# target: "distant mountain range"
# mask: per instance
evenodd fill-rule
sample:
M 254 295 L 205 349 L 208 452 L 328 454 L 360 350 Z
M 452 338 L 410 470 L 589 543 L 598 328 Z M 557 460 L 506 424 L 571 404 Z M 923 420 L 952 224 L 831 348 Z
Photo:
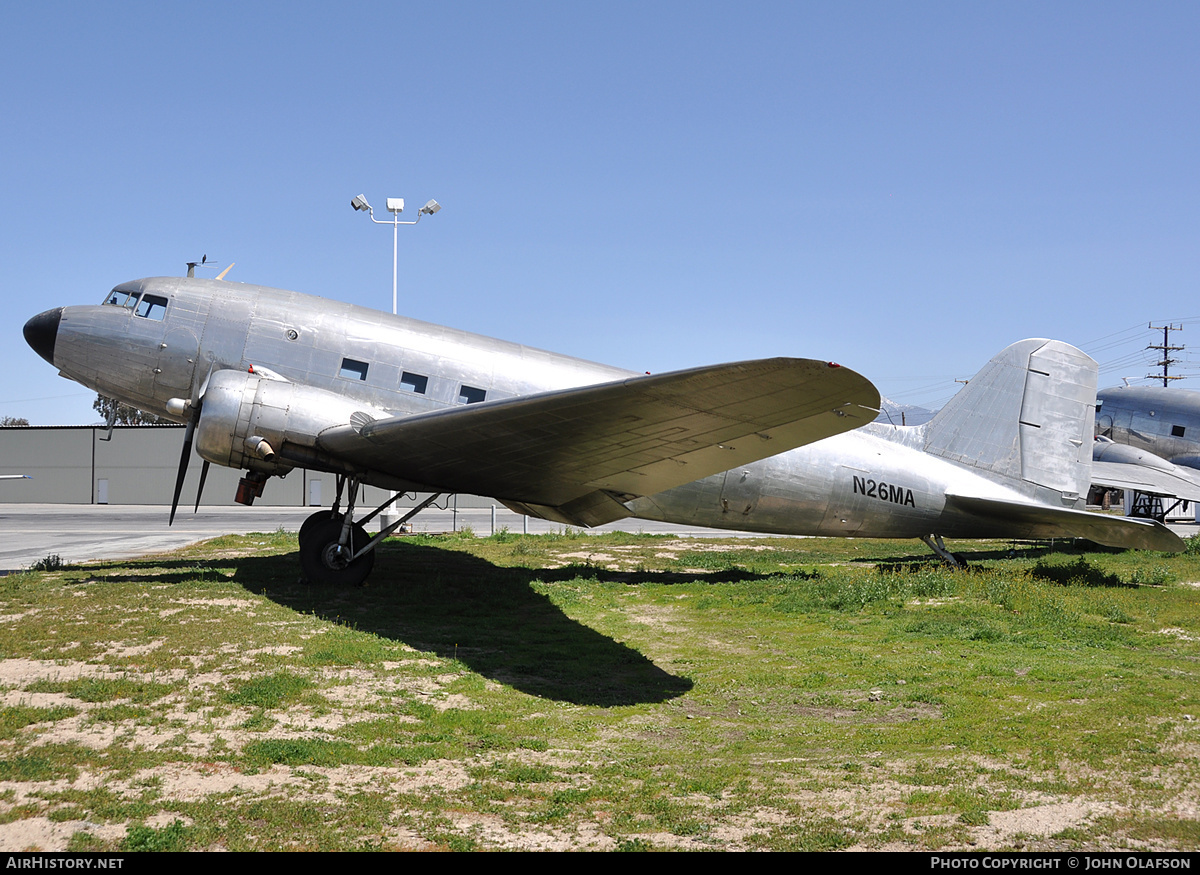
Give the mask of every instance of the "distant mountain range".
M 936 412 L 918 406 L 901 404 L 894 402 L 889 399 L 881 397 L 881 411 L 875 421 L 897 425 L 920 425 L 932 419 Z

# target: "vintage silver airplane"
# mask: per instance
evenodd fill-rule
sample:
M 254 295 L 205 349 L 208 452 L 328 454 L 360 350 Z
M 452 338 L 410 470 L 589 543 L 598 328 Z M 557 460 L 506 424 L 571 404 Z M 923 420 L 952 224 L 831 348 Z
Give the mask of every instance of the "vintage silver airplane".
M 300 561 L 311 582 L 361 583 L 372 569 L 376 544 L 407 516 L 372 540 L 362 526 L 391 502 L 356 520 L 354 501 L 363 482 L 402 492 L 469 493 L 494 497 L 515 511 L 572 525 L 593 526 L 631 516 L 702 526 L 773 533 L 921 539 L 947 560 L 942 537 L 1084 537 L 1112 546 L 1180 550 L 1183 542 L 1159 523 L 1096 515 L 1081 509 L 1089 487 L 1096 365 L 1085 353 L 1058 341 L 1024 340 L 1000 352 L 932 421 L 912 428 L 871 423 L 879 408 L 878 391 L 862 376 L 829 362 L 780 358 L 645 375 L 299 293 L 217 280 L 159 277 L 118 284 L 100 305 L 54 308 L 31 318 L 23 329 L 28 344 L 63 375 L 127 404 L 187 423 L 171 517 L 175 512 L 191 447 L 208 463 L 246 469 L 236 500 L 250 504 L 268 479 L 302 465 L 340 476 L 334 507 L 311 515 L 300 531 Z
M 1096 422 L 1097 439 L 1093 466 L 1097 481 L 1119 488 L 1131 489 L 1137 494 L 1133 502 L 1134 512 L 1163 514 L 1161 502 L 1144 500 L 1146 496 L 1175 497 L 1185 502 L 1200 502 L 1200 392 L 1191 390 L 1150 386 L 1142 387 L 1125 386 L 1101 390 L 1097 393 Z
M 1117 443 L 1148 451 L 1174 464 L 1192 469 L 1200 469 L 1200 392 L 1185 389 L 1149 386 L 1135 387 L 1127 386 L 1100 390 L 1097 394 L 1096 425 L 1097 433 Z

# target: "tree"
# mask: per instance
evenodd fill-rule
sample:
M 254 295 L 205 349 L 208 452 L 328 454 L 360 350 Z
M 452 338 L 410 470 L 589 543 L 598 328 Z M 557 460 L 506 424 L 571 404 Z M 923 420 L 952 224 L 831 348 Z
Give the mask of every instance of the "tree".
M 124 405 L 112 399 L 99 394 L 93 405 L 93 409 L 99 412 L 107 422 L 111 411 L 115 409 L 116 413 L 114 423 L 125 425 L 173 424 L 171 420 Z
M 30 425 L 29 420 L 23 417 L 4 416 L 0 418 L 0 427 L 26 427 Z

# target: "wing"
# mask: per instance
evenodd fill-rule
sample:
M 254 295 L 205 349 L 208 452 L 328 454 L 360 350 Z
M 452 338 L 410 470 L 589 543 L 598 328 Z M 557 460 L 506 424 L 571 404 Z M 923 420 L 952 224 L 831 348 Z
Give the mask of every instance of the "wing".
M 1150 495 L 1171 496 L 1188 501 L 1200 502 L 1200 484 L 1196 483 L 1194 476 L 1178 468 L 1173 472 L 1120 463 L 1093 461 L 1091 480 L 1094 485 L 1117 489 L 1130 489 Z
M 582 525 L 596 525 L 630 515 L 623 502 L 637 496 L 656 493 L 858 427 L 876 417 L 880 398 L 873 384 L 855 372 L 827 362 L 778 358 L 705 367 L 459 407 L 427 414 L 359 422 L 326 431 L 317 438 L 320 448 L 348 463 L 449 492 L 466 492 L 494 497 L 546 518 Z
M 1094 485 L 1122 489 L 1130 489 L 1151 495 L 1172 496 L 1189 501 L 1200 501 L 1200 481 L 1195 470 L 1174 464 L 1148 451 L 1099 438 L 1094 444 L 1091 480 Z
M 1184 551 L 1185 546 L 1181 539 L 1162 524 L 1151 520 L 1140 520 L 1070 509 L 998 499 L 959 495 L 947 493 L 946 503 L 964 511 L 984 517 L 1004 519 L 1014 523 L 1028 525 L 1028 537 L 1035 538 L 1057 537 L 1082 537 L 1107 546 L 1174 552 Z

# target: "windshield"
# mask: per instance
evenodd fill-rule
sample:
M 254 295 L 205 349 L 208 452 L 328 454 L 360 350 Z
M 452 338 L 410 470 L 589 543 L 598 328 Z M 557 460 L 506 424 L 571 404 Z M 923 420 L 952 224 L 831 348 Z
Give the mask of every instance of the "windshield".
M 114 289 L 105 300 L 104 304 L 129 308 L 133 308 L 136 304 L 139 296 L 138 292 L 125 291 L 118 289 Z

